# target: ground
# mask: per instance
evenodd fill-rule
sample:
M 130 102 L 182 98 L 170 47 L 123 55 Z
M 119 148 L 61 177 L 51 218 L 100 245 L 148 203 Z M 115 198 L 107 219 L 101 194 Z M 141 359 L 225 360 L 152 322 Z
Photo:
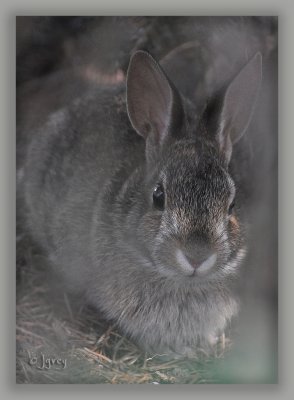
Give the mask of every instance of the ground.
M 31 242 L 28 238 L 20 236 L 17 241 L 17 278 L 16 335 L 17 343 L 16 347 L 17 365 L 16 378 L 18 383 L 147 383 L 151 384 L 174 383 L 208 383 L 217 382 L 217 377 L 213 374 L 216 360 L 224 358 L 232 343 L 228 338 L 223 337 L 214 350 L 214 354 L 210 357 L 200 349 L 198 357 L 194 359 L 171 360 L 167 361 L 160 355 L 143 353 L 138 347 L 129 340 L 121 335 L 116 327 L 103 319 L 97 311 L 85 305 L 82 299 L 65 292 L 63 288 L 51 273 L 46 265 L 46 259 Z

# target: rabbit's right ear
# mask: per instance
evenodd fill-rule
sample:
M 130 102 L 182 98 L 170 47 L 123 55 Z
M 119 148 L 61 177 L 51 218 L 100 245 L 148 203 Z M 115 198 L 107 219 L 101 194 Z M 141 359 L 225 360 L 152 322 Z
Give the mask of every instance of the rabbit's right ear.
M 180 98 L 176 90 L 172 85 L 157 62 L 152 57 L 150 54 L 144 51 L 136 51 L 132 57 L 129 66 L 127 76 L 127 108 L 130 121 L 137 133 L 145 138 L 149 145 L 157 148 L 162 145 L 168 135 L 172 135 L 177 133 L 177 127 L 181 124 L 183 112 Z

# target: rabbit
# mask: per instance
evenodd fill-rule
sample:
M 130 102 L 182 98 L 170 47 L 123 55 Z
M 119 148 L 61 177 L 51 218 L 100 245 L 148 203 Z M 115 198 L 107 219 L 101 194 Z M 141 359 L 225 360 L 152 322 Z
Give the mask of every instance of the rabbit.
M 239 216 L 242 205 L 233 177 L 234 166 L 231 161 L 234 144 L 238 142 L 247 129 L 256 105 L 262 77 L 262 65 L 261 54 L 257 52 L 225 87 L 208 100 L 202 112 L 197 114 L 193 103 L 181 95 L 158 63 L 146 50 L 136 50 L 131 57 L 125 84 L 90 89 L 70 104 L 51 114 L 44 125 L 34 132 L 26 154 L 22 181 L 27 225 L 33 238 L 44 249 L 50 263 L 74 292 L 83 294 L 89 303 L 117 324 L 123 334 L 130 338 L 147 352 L 175 356 L 194 357 L 199 348 L 210 348 L 224 331 L 232 318 L 238 314 L 239 300 L 236 288 L 240 269 L 246 253 L 246 243 L 243 224 Z

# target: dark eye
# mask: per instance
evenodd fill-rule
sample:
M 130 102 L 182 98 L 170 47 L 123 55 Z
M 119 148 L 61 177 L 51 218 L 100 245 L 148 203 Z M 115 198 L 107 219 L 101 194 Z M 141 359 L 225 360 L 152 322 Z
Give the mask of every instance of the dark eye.
M 162 211 L 164 208 L 165 198 L 163 186 L 161 184 L 157 184 L 153 192 L 153 203 L 154 205 L 157 209 Z
M 230 205 L 228 211 L 228 215 L 231 215 L 233 211 L 235 205 L 234 200 Z

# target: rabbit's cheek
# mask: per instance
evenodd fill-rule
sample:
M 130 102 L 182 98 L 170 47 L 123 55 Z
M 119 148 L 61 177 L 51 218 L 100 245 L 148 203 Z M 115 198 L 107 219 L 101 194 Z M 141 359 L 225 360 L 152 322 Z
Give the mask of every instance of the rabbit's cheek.
M 226 226 L 223 222 L 221 223 L 216 225 L 215 231 L 214 234 L 214 242 L 216 249 L 217 247 L 217 252 L 219 256 L 218 258 L 221 260 L 225 257 L 226 259 L 230 251 L 230 246 L 229 239 L 230 233 Z
M 144 247 L 150 257 L 153 258 L 154 252 L 157 245 L 161 243 L 159 235 L 161 222 L 161 217 L 160 213 L 156 213 L 152 212 L 153 213 L 148 213 L 143 216 L 135 232 L 138 243 Z
M 245 247 L 241 247 L 236 253 L 232 259 L 227 262 L 223 268 L 224 273 L 227 274 L 235 274 L 238 270 L 242 262 L 246 255 L 246 249 Z

